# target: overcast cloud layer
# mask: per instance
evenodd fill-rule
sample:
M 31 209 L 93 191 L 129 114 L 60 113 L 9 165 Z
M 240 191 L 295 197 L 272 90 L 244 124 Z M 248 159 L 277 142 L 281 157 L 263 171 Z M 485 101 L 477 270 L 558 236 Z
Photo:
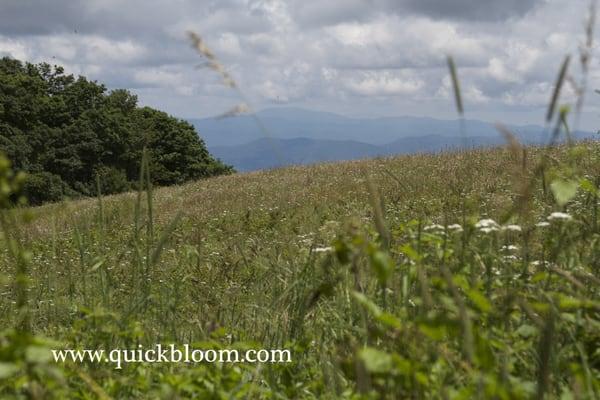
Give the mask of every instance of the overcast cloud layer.
M 109 88 L 129 88 L 138 95 L 142 104 L 159 108 L 181 117 L 201 117 L 220 114 L 240 102 L 239 96 L 221 84 L 218 75 L 202 66 L 202 59 L 191 47 L 186 35 L 191 30 L 201 35 L 238 82 L 242 92 L 256 109 L 285 105 L 363 116 L 400 115 L 422 115 L 444 118 L 454 117 L 451 89 L 445 62 L 445 54 L 452 54 L 458 64 L 468 117 L 517 123 L 541 123 L 559 65 L 567 53 L 574 55 L 572 75 L 577 80 L 579 71 L 577 49 L 584 39 L 584 24 L 589 4 L 586 0 L 205 0 L 89 0 L 85 1 L 1 0 L 0 5 L 0 54 L 35 62 L 45 61 L 65 66 L 70 73 L 82 74 L 107 84 Z M 587 101 L 581 127 L 596 130 L 600 124 L 600 97 L 591 90 L 600 87 L 600 64 L 594 59 L 591 66 Z

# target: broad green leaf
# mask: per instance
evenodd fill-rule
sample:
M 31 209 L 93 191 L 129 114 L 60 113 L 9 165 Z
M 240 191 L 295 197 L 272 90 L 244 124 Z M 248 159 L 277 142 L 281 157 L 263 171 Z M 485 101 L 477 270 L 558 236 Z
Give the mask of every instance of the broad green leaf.
M 385 373 L 391 370 L 393 364 L 393 360 L 391 355 L 387 353 L 381 351 L 370 347 L 367 347 L 359 351 L 359 357 L 364 364 L 367 371 L 371 373 Z
M 376 274 L 380 284 L 384 285 L 389 278 L 392 272 L 394 267 L 394 263 L 387 253 L 380 251 L 376 251 L 372 253 L 370 258 L 371 264 Z
M 344 265 L 350 263 L 350 253 L 351 253 L 350 249 L 346 243 L 340 240 L 336 240 L 333 245 L 334 249 L 335 249 L 335 253 L 339 262 Z
M 549 273 L 541 271 L 543 272 L 539 272 L 533 275 L 531 279 L 532 283 L 536 283 L 546 279 L 548 278 L 548 274 Z
M 17 372 L 19 369 L 16 364 L 4 362 L 0 362 L 0 379 L 5 379 Z
M 534 326 L 528 324 L 524 324 L 519 327 L 516 331 L 517 334 L 522 337 L 527 338 L 535 335 L 538 333 L 538 329 Z
M 405 244 L 399 248 L 400 252 L 402 253 L 410 259 L 414 261 L 418 261 L 422 258 L 414 248 L 408 244 Z
M 575 197 L 579 186 L 576 181 L 558 179 L 551 183 L 550 187 L 558 205 L 562 207 Z
M 422 385 L 424 386 L 428 384 L 429 383 L 429 379 L 427 375 L 421 372 L 416 372 L 414 376 L 417 381 L 418 382 Z
M 382 313 L 382 312 L 378 306 L 374 303 L 366 296 L 362 293 L 354 291 L 352 295 L 356 301 L 366 309 L 372 315 L 376 317 L 379 317 Z
M 401 321 L 395 316 L 391 314 L 387 313 L 383 313 L 377 317 L 377 320 L 383 324 L 391 328 L 399 329 L 403 326 L 402 325 Z
M 433 340 L 439 341 L 444 339 L 446 335 L 447 331 L 445 326 L 441 324 L 423 324 L 418 325 L 421 332 Z
M 34 346 L 28 346 L 25 352 L 25 357 L 28 362 L 35 363 L 42 363 L 49 362 L 52 358 L 52 354 L 50 350 L 46 347 Z
M 580 181 L 580 185 L 581 189 L 589 193 L 594 195 L 598 193 L 598 189 L 593 182 L 592 182 L 588 179 L 584 178 Z
M 576 309 L 580 308 L 584 305 L 584 301 L 568 296 L 563 296 L 565 295 L 561 296 L 560 295 L 559 304 L 559 308 L 563 310 Z
M 466 291 L 468 297 L 479 310 L 485 313 L 489 313 L 491 311 L 492 307 L 491 303 L 488 300 L 481 292 L 475 289 L 470 289 Z
M 388 327 L 396 329 L 400 329 L 402 325 L 398 318 L 391 314 L 382 312 L 382 310 L 366 296 L 362 293 L 356 291 L 351 294 L 357 302 L 361 305 L 368 311 L 370 315 L 374 316 L 379 322 Z

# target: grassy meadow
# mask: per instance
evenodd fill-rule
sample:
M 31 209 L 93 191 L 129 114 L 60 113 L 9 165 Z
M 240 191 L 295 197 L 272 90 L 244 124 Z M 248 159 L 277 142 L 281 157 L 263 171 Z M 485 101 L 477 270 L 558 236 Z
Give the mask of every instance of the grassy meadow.
M 600 397 L 600 226 L 598 188 L 600 181 L 600 145 L 596 142 L 545 148 L 523 148 L 513 142 L 505 148 L 476 150 L 316 165 L 211 178 L 189 184 L 125 194 L 51 204 L 36 208 L 2 211 L 3 244 L 0 259 L 1 287 L 0 398 L 148 398 L 283 399 L 287 398 L 414 399 L 528 398 L 595 399 Z M 204 348 L 290 348 L 293 363 L 237 364 L 131 363 L 116 371 L 111 364 L 54 363 L 49 348 L 134 348 L 157 343 L 189 344 Z M 4 167 L 2 185 L 6 197 L 15 181 Z

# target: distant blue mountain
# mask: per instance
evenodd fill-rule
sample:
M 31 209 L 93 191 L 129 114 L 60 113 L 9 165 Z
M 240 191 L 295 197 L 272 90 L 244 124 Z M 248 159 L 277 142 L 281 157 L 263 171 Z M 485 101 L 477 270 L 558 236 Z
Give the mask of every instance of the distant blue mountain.
M 412 137 L 399 139 L 391 143 L 379 146 L 355 141 L 339 140 L 320 140 L 305 138 L 283 139 L 275 139 L 263 138 L 245 144 L 229 146 L 215 146 L 210 149 L 211 153 L 225 162 L 233 166 L 239 171 L 249 171 L 274 168 L 289 165 L 298 165 L 332 161 L 350 160 L 404 154 L 431 152 L 436 152 L 464 147 L 479 147 L 496 145 L 502 142 L 500 138 L 472 137 L 467 139 L 434 135 L 429 135 L 424 137 Z
M 457 120 L 440 120 L 431 118 L 417 117 L 353 118 L 330 113 L 293 108 L 275 108 L 261 111 L 254 115 L 244 115 L 223 119 L 213 118 L 190 120 L 206 143 L 212 154 L 241 171 L 247 171 L 294 164 L 306 164 L 325 161 L 335 161 L 420 152 L 434 152 L 450 149 L 498 145 L 504 143 L 494 124 L 476 120 L 466 120 L 464 135 Z M 523 126 L 508 126 L 522 142 L 530 144 L 541 143 L 544 139 L 544 129 L 538 125 Z M 577 132 L 574 136 L 578 139 L 595 136 L 587 132 Z

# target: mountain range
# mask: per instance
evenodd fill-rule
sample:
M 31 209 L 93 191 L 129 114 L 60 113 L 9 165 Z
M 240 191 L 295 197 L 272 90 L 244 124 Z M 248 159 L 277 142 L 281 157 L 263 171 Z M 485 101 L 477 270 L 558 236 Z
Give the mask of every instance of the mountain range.
M 232 165 L 239 171 L 249 171 L 298 164 L 357 159 L 391 155 L 441 151 L 454 149 L 502 145 L 504 140 L 493 123 L 476 120 L 464 120 L 464 130 L 459 120 L 445 120 L 422 117 L 408 117 L 355 118 L 329 113 L 293 108 L 275 108 L 261 111 L 255 114 L 223 118 L 189 119 L 206 143 L 211 153 L 226 163 Z M 549 135 L 541 126 L 532 125 L 519 126 L 508 126 L 521 142 L 529 144 L 544 143 Z M 591 138 L 595 135 L 589 132 L 578 131 L 572 135 L 577 139 Z

